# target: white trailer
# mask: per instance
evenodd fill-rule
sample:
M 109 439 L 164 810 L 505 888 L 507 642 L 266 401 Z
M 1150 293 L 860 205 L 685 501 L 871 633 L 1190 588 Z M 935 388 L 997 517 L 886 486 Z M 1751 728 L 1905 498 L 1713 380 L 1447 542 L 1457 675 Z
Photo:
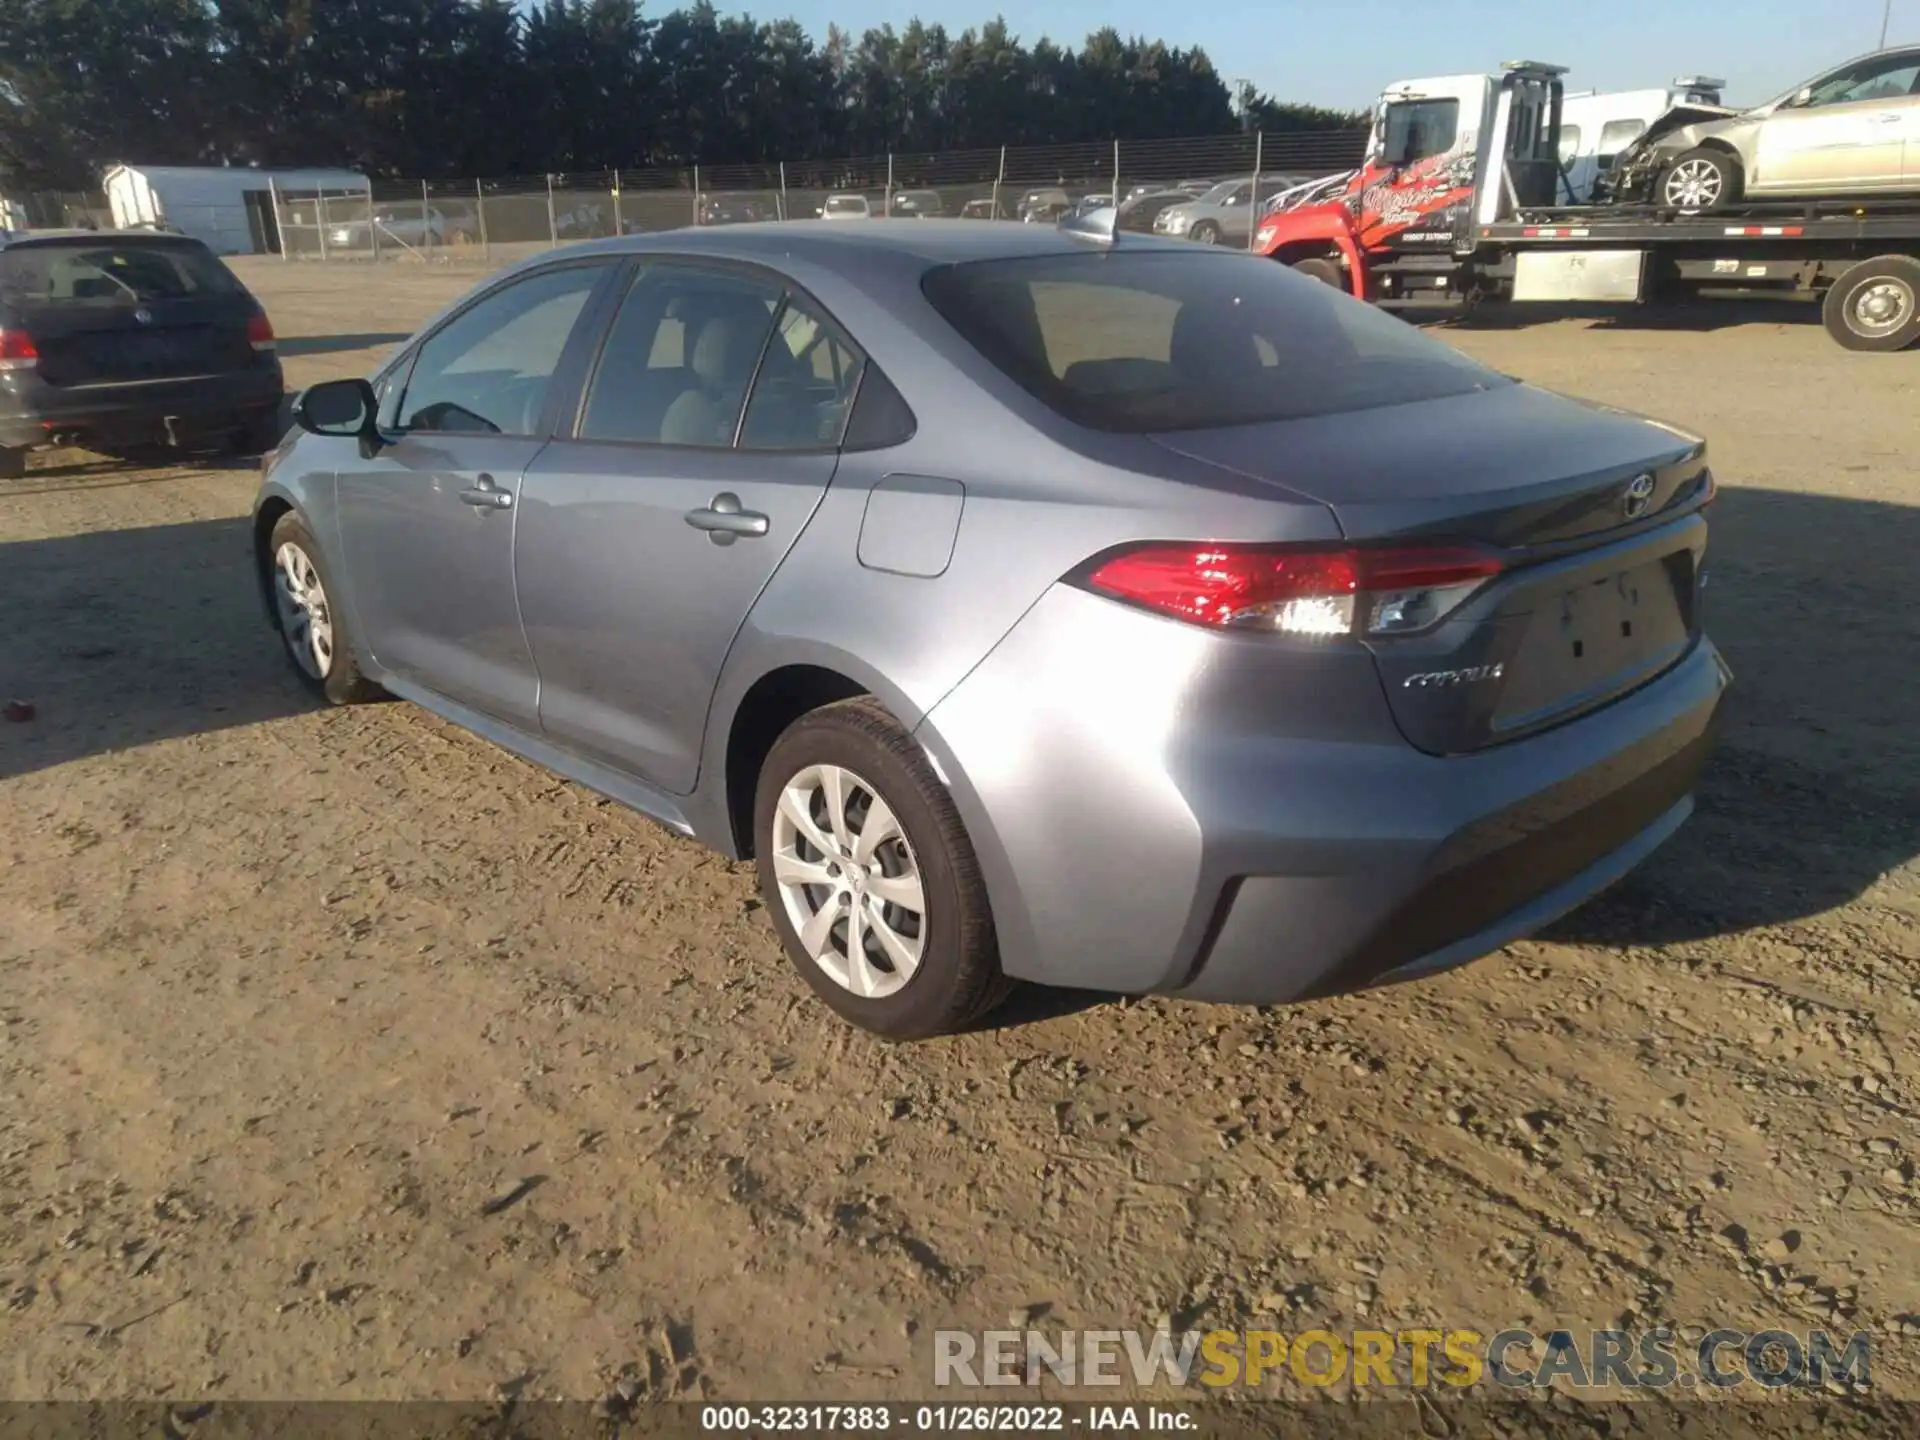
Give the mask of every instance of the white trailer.
M 367 177 L 351 170 L 315 169 L 270 170 L 241 167 L 160 167 L 117 165 L 107 171 L 102 182 L 116 227 L 167 224 L 203 242 L 219 254 L 264 253 L 279 249 L 278 227 L 273 210 L 273 190 L 293 194 L 366 192 Z

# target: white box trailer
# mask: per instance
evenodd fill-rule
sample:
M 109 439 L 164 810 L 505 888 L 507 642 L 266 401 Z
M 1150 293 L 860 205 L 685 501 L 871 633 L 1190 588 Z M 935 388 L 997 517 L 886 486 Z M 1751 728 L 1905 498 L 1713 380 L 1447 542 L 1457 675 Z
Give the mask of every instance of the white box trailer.
M 123 228 L 145 224 L 168 224 L 206 244 L 218 254 L 268 253 L 279 249 L 278 225 L 273 212 L 273 190 L 286 194 L 365 192 L 369 185 L 366 176 L 350 170 L 316 169 L 269 170 L 244 167 L 172 167 L 117 165 L 107 171 L 102 182 L 115 225 Z

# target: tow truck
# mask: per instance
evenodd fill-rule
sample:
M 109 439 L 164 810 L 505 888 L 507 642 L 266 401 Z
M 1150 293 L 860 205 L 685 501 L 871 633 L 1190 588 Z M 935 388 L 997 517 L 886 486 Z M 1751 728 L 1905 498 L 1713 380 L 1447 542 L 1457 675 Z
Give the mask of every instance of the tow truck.
M 1571 187 L 1561 152 L 1566 66 L 1510 60 L 1479 97 L 1433 84 L 1389 90 L 1377 108 L 1366 161 L 1338 194 L 1268 215 L 1256 232 L 1255 250 L 1366 300 L 1399 310 L 1442 312 L 1501 302 L 1633 303 L 1714 287 L 1819 297 L 1828 334 L 1849 350 L 1896 351 L 1920 341 L 1920 197 L 1875 201 L 1835 199 L 1748 204 L 1702 217 L 1648 204 L 1565 203 Z M 1715 94 L 1681 98 L 1658 122 L 1661 128 L 1727 112 Z

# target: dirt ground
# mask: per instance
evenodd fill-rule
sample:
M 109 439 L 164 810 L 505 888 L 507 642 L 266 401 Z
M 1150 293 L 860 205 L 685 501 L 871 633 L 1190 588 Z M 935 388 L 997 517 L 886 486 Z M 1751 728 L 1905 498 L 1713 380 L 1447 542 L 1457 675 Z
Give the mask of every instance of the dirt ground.
M 0 487 L 0 696 L 32 700 L 37 719 L 0 726 L 0 1398 L 600 1396 L 611 1386 L 736 1399 L 928 1396 L 932 1331 L 1044 1315 L 1043 1326 L 1253 1325 L 1869 1329 L 1876 1391 L 1920 1399 L 1920 1028 L 1920 740 L 1914 557 L 1920 554 L 1920 359 L 1842 353 L 1805 313 L 1728 305 L 1625 323 L 1569 319 L 1438 332 L 1510 374 L 1663 417 L 1711 437 L 1724 486 L 1711 558 L 1710 623 L 1738 677 L 1727 738 L 1686 830 L 1628 883 L 1537 940 L 1425 984 L 1272 1012 L 1027 991 L 989 1031 L 911 1048 L 874 1043 L 830 1019 L 788 967 L 741 868 L 400 703 L 324 713 L 305 701 L 260 616 L 245 564 L 250 465 L 139 469 L 63 455 Z M 291 384 L 355 372 L 473 280 L 471 273 L 292 265 L 239 262 L 282 334 Z

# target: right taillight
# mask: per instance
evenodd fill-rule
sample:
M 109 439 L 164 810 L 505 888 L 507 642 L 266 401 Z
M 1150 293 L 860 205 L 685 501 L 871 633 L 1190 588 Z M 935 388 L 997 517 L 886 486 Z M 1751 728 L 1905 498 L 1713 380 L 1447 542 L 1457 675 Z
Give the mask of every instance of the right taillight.
M 39 357 L 36 345 L 31 335 L 23 330 L 13 329 L 0 329 L 0 370 L 16 370 L 32 368 L 37 365 Z
M 1438 623 L 1506 567 L 1499 554 L 1472 546 L 1310 547 L 1198 542 L 1155 542 L 1131 547 L 1103 560 L 1085 574 L 1084 584 L 1095 591 L 1193 623 L 1215 628 L 1270 630 L 1300 636 L 1387 636 L 1418 632 Z

